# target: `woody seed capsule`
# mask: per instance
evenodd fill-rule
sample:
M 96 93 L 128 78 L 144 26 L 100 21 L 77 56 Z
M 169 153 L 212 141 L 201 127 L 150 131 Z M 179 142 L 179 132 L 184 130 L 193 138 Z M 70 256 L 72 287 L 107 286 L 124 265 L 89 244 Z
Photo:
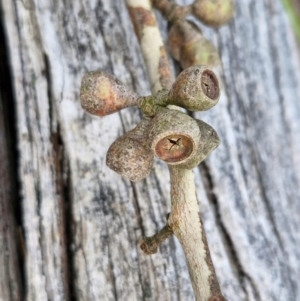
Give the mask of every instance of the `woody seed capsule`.
M 193 66 L 186 69 L 180 73 L 172 87 L 168 95 L 169 103 L 183 107 L 191 111 L 204 111 L 209 109 L 216 105 L 219 99 L 220 93 L 219 83 L 216 76 L 213 71 L 205 66 Z
M 198 145 L 196 154 L 189 161 L 184 164 L 185 169 L 191 169 L 195 167 L 201 163 L 213 150 L 219 146 L 220 142 L 220 140 L 215 130 L 209 125 L 203 121 L 201 120 L 197 120 L 196 118 L 196 121 L 201 133 L 201 138 Z
M 190 160 L 196 154 L 201 135 L 200 130 L 195 120 L 189 116 L 179 111 L 166 109 L 161 109 L 151 121 L 149 128 L 148 135 L 149 144 L 155 156 L 161 159 L 170 165 L 182 165 Z
M 170 54 L 177 60 L 179 61 L 183 69 L 187 68 L 191 66 L 200 65 L 205 65 L 211 67 L 219 64 L 220 62 L 217 50 L 216 49 L 211 42 L 202 35 L 200 29 L 196 25 L 188 21 L 184 20 L 176 23 L 169 29 L 168 40 L 168 45 L 170 50 Z
M 80 96 L 81 104 L 82 108 L 88 112 L 94 115 L 100 116 L 104 116 L 110 114 L 127 107 L 133 105 L 137 105 L 138 95 L 133 92 L 129 89 L 124 86 L 116 77 L 112 75 L 102 71 L 92 71 L 85 74 L 82 80 L 80 92 Z
M 196 0 L 192 5 L 192 12 L 198 19 L 204 23 L 209 26 L 216 27 L 223 25 L 229 21 L 233 17 L 235 9 L 234 4 L 234 0 Z
M 151 120 L 147 118 L 143 118 L 137 127 L 118 138 L 110 147 L 107 153 L 107 157 L 106 162 L 107 166 L 124 177 L 125 178 L 135 182 L 139 181 L 146 177 L 149 173 L 152 167 L 153 159 L 153 154 L 150 149 L 148 145 L 145 137 L 147 132 L 150 121 Z

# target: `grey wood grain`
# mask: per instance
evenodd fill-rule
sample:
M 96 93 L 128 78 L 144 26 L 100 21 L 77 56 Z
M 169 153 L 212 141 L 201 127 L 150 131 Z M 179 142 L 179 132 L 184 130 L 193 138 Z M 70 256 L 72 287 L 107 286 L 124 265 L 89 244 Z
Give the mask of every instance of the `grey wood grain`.
M 0 93 L 0 300 L 14 301 L 21 300 L 22 292 L 21 277 L 19 259 L 17 249 L 17 241 L 18 233 L 16 221 L 14 217 L 14 213 L 16 196 L 13 183 L 12 163 L 9 144 L 10 144 L 8 136 L 10 132 L 8 124 L 5 122 L 4 117 L 9 112 L 4 107 L 4 101 L 9 101 L 9 100 L 4 93 Z
M 3 24 L 0 23 L 0 91 L 0 268 L 0 300 L 14 301 L 21 300 L 22 296 L 21 266 L 22 256 L 22 232 L 19 226 L 21 217 L 19 213 L 18 195 L 16 187 L 16 151 L 15 142 L 14 115 L 12 93 L 10 78 L 10 73 L 7 54 L 4 41 L 5 39 Z
M 139 251 L 138 242 L 143 235 L 151 235 L 164 225 L 170 206 L 168 170 L 162 162 L 156 161 L 149 177 L 140 183 L 133 184 L 108 169 L 105 164 L 106 152 L 111 143 L 124 132 L 134 127 L 142 117 L 136 108 L 130 108 L 113 115 L 101 118 L 90 116 L 81 109 L 79 102 L 79 89 L 82 76 L 88 70 L 103 69 L 114 74 L 124 83 L 142 95 L 148 95 L 150 91 L 140 50 L 123 0 L 51 1 L 43 0 L 9 1 L 1 0 L 12 74 L 17 122 L 17 135 L 19 155 L 19 179 L 21 192 L 23 229 L 26 249 L 25 280 L 26 300 L 194 300 L 183 253 L 177 239 L 171 238 L 162 245 L 158 253 L 149 257 Z M 220 103 L 212 111 L 194 115 L 212 124 L 223 142 L 195 172 L 198 198 L 213 259 L 224 295 L 231 301 L 300 300 L 300 286 L 297 280 L 300 276 L 299 242 L 300 182 L 300 104 L 300 67 L 295 38 L 286 15 L 279 0 L 238 0 L 236 17 L 229 25 L 217 30 L 202 27 L 204 34 L 212 40 L 219 49 L 223 67 L 222 76 L 224 87 Z M 161 26 L 166 31 L 166 22 L 160 21 Z

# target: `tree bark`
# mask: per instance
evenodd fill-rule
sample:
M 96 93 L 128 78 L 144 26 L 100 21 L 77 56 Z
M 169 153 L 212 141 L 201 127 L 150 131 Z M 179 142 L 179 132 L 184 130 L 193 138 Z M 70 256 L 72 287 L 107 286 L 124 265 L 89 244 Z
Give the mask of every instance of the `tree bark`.
M 195 300 L 182 249 L 176 238 L 172 237 L 162 244 L 157 255 L 146 256 L 138 247 L 141 236 L 151 236 L 166 224 L 166 215 L 170 210 L 170 182 L 167 165 L 157 160 L 149 177 L 136 184 L 123 179 L 105 166 L 107 148 L 116 138 L 136 125 L 142 116 L 137 108 L 128 108 L 116 114 L 101 118 L 90 116 L 81 109 L 79 101 L 80 82 L 85 71 L 99 69 L 113 73 L 125 84 L 141 95 L 151 94 L 140 50 L 124 1 L 99 0 L 95 1 L 0 0 L 2 24 L 10 69 L 15 116 L 18 174 L 14 179 L 0 181 L 1 187 L 16 187 L 20 194 L 15 205 L 20 212 L 21 240 L 15 233 L 16 224 L 15 209 L 9 209 L 9 220 L 1 211 L 0 228 L 0 300 L 104 300 L 145 300 Z M 194 171 L 198 198 L 212 258 L 223 294 L 230 301 L 300 300 L 300 218 L 300 133 L 300 64 L 296 40 L 287 16 L 279 0 L 242 0 L 237 2 L 236 16 L 229 25 L 215 31 L 200 25 L 205 36 L 210 38 L 217 47 L 222 61 L 224 86 L 219 104 L 210 111 L 194 114 L 215 128 L 222 141 L 221 145 Z M 0 122 L 1 173 L 4 168 L 6 176 L 15 167 L 2 156 L 8 137 L 2 134 Z M 10 192 L 0 193 L 0 211 L 9 208 Z M 167 25 L 158 14 L 164 38 Z M 19 261 L 16 248 L 25 257 Z M 1 114 L 0 121 L 8 119 L 7 114 Z M 1 250 L 9 250 L 7 258 Z M 1 73 L 1 92 L 4 87 Z M 2 102 L 11 101 L 0 96 Z

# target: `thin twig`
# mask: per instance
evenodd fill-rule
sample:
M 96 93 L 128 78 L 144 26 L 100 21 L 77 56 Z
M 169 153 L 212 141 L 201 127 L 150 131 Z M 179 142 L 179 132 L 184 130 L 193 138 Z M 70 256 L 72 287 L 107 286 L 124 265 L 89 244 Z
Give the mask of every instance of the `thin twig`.
M 140 243 L 140 247 L 145 253 L 149 255 L 154 254 L 156 253 L 158 248 L 161 243 L 173 234 L 173 232 L 169 225 L 165 225 L 160 231 L 154 235 L 150 237 L 143 237 Z

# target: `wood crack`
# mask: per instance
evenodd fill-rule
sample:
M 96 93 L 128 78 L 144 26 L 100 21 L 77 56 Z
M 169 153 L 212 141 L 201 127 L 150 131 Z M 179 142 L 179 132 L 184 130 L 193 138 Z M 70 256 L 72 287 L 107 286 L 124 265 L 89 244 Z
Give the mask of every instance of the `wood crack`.
M 62 241 L 62 258 L 64 277 L 64 285 L 66 292 L 67 300 L 76 301 L 75 284 L 71 276 L 75 274 L 74 269 L 74 256 L 71 247 L 73 244 L 73 239 L 74 235 L 73 230 L 72 202 L 71 193 L 72 188 L 71 185 L 71 177 L 70 173 L 69 162 L 66 156 L 65 147 L 62 138 L 59 124 L 57 124 L 56 131 L 51 133 L 51 140 L 53 148 L 56 182 L 56 190 L 59 197 L 59 203 L 60 219 L 61 221 L 59 230 Z
M 69 163 L 68 159 L 65 156 L 65 149 L 60 130 L 59 124 L 57 124 L 56 132 L 51 132 L 51 140 L 53 148 L 56 182 L 56 190 L 59 197 L 60 226 L 59 229 L 62 242 L 62 247 L 61 254 L 63 266 L 64 279 L 65 283 L 64 283 L 67 299 L 68 300 L 76 301 L 76 297 L 74 285 L 71 275 L 74 275 L 74 257 L 71 248 L 73 241 L 73 219 L 72 214 L 71 181 Z
M 226 252 L 229 258 L 233 268 L 237 276 L 237 278 L 240 282 L 240 285 L 244 292 L 246 296 L 248 295 L 245 286 L 243 279 L 247 278 L 252 285 L 252 290 L 258 292 L 250 278 L 244 270 L 241 263 L 235 250 L 234 244 L 231 237 L 222 221 L 221 216 L 219 211 L 219 207 L 217 198 L 214 192 L 214 186 L 212 178 L 210 174 L 209 168 L 206 162 L 202 162 L 199 166 L 202 175 L 204 180 L 204 186 L 208 200 L 209 200 L 214 210 L 216 224 L 218 227 L 222 236 L 222 240 L 223 240 Z M 257 297 L 256 301 L 261 301 L 261 300 L 257 292 Z
M 71 196 L 72 194 L 71 177 L 70 173 L 69 162 L 67 162 L 67 171 L 64 169 L 62 173 L 66 175 L 64 182 L 63 197 L 64 219 L 65 241 L 66 260 L 67 260 L 66 267 L 67 265 L 66 274 L 66 280 L 69 298 L 70 301 L 77 301 L 76 290 L 72 275 L 75 275 L 75 271 L 74 254 L 72 250 L 72 246 L 74 243 L 74 230 L 73 232 L 74 225 L 72 213 L 72 200 Z
M 22 226 L 22 213 L 19 200 L 20 182 L 18 176 L 18 159 L 16 126 L 15 101 L 12 84 L 12 76 L 9 64 L 9 48 L 5 33 L 2 13 L 3 9 L 0 1 L 0 98 L 0 178 L 0 211 L 4 210 L 0 214 L 0 231 L 2 231 L 4 245 L 0 247 L 4 247 L 7 255 L 5 263 L 6 268 L 0 271 L 0 279 L 2 272 L 10 272 L 5 277 L 9 278 L 8 287 L 10 297 L 9 300 L 24 300 L 23 293 L 22 293 L 25 281 L 24 269 L 25 259 L 23 239 L 22 235 L 23 231 Z M 3 294 L 5 290 L 3 287 L 2 292 Z M 0 294 L 0 299 L 4 296 Z
M 41 260 L 41 262 L 47 262 L 46 257 L 44 253 L 45 252 L 45 248 L 43 240 L 45 233 L 42 223 L 42 210 L 41 210 L 43 199 L 41 196 L 41 189 L 39 185 L 39 181 L 34 183 L 35 184 L 34 186 L 36 198 L 37 205 L 36 206 L 36 216 L 38 216 L 38 229 L 39 235 L 38 239 L 40 248 Z M 47 301 L 50 301 L 49 294 L 47 290 L 48 285 L 47 280 L 47 276 L 45 272 L 45 266 L 41 263 L 40 268 L 41 273 L 44 277 L 45 281 L 45 288 L 44 286 L 45 293 L 47 297 Z M 39 170 L 39 166 L 37 164 L 37 174 L 40 174 Z M 32 153 L 32 157 L 34 157 L 34 153 L 31 148 Z
M 66 294 L 66 300 L 76 301 L 75 287 L 71 275 L 74 275 L 74 257 L 71 248 L 73 241 L 73 227 L 71 189 L 72 191 L 69 163 L 67 156 L 59 123 L 55 118 L 55 109 L 53 105 L 54 100 L 52 93 L 52 81 L 50 61 L 46 53 L 43 54 L 45 70 L 44 74 L 47 81 L 47 90 L 49 110 L 49 122 L 51 129 L 51 140 L 53 151 L 53 161 L 55 169 L 55 177 L 56 181 L 55 185 L 57 194 L 59 197 L 60 227 L 59 225 L 60 236 L 62 240 L 62 245 L 61 254 L 63 266 L 65 294 Z

